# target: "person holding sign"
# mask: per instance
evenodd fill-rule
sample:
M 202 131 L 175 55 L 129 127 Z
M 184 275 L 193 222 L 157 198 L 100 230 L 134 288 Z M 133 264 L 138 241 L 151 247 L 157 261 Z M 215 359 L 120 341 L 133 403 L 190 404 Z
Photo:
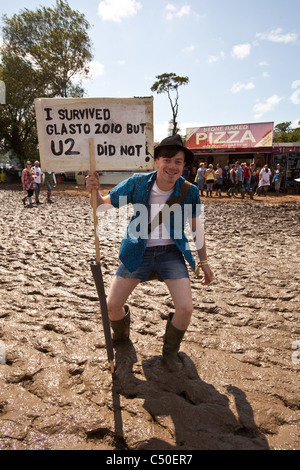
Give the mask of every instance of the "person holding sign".
M 190 165 L 194 159 L 194 154 L 184 146 L 179 134 L 165 138 L 153 152 L 157 171 L 136 174 L 114 187 L 108 195 L 103 197 L 97 190 L 97 208 L 119 207 L 124 204 L 132 203 L 134 212 L 121 245 L 119 255 L 121 263 L 112 282 L 107 299 L 107 306 L 114 342 L 129 340 L 130 318 L 129 306 L 125 304 L 132 291 L 141 282 L 156 278 L 166 283 L 174 303 L 175 313 L 168 318 L 163 347 L 163 362 L 171 372 L 178 370 L 182 364 L 178 355 L 181 342 L 192 316 L 193 306 L 189 276 L 185 259 L 194 270 L 203 270 L 202 286 L 213 282 L 214 276 L 207 259 L 203 228 L 200 219 L 200 202 L 199 193 L 196 186 L 188 183 L 181 176 L 185 165 Z M 199 258 L 197 269 L 184 232 L 186 219 L 190 221 Z M 99 175 L 90 171 L 86 179 L 86 185 L 91 195 L 95 188 L 99 189 Z

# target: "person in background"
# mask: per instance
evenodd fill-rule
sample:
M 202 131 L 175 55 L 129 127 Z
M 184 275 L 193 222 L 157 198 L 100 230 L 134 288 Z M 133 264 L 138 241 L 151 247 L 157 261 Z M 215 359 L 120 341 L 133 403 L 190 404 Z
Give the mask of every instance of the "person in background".
M 56 180 L 55 173 L 51 172 L 47 172 L 44 174 L 44 178 L 43 185 L 44 183 L 47 187 L 47 201 L 48 203 L 52 203 L 53 201 L 51 200 L 52 188 L 55 187 L 56 187 Z
M 21 180 L 24 192 L 25 191 L 27 191 L 27 196 L 25 196 L 22 200 L 22 201 L 25 207 L 27 201 L 27 198 L 29 203 L 29 207 L 32 207 L 32 198 L 35 187 L 35 180 L 36 176 L 34 172 L 31 167 L 32 165 L 30 161 L 27 161 L 25 167 L 22 172 L 21 176 Z
M 236 161 L 235 165 L 237 178 L 237 192 L 242 194 L 243 176 L 243 170 L 239 162 L 240 161 Z
M 210 197 L 212 197 L 213 187 L 215 179 L 215 172 L 212 164 L 209 164 L 209 165 L 205 173 L 206 187 L 207 198 L 208 197 L 210 193 Z
M 41 186 L 43 182 L 43 173 L 39 165 L 39 161 L 35 161 L 34 166 L 32 169 L 34 172 L 36 176 L 35 181 L 35 200 L 36 204 L 40 204 L 39 198 Z
M 267 194 L 268 188 L 270 187 L 271 181 L 271 170 L 269 169 L 267 164 L 265 164 L 263 168 L 261 170 L 259 175 L 260 181 L 259 179 L 259 184 L 257 190 L 257 195 L 261 196 L 262 192 L 265 197 Z
M 198 181 L 198 191 L 201 192 L 201 196 L 203 196 L 204 186 L 205 181 L 206 163 L 202 162 L 199 167 L 197 171 Z
M 229 188 L 227 193 L 228 197 L 235 196 L 237 189 L 238 183 L 236 169 L 236 164 L 233 164 L 230 170 L 229 171 Z
M 281 181 L 282 183 L 283 173 L 281 166 L 279 163 L 276 165 L 276 169 L 274 170 L 273 179 L 274 184 L 275 188 L 276 196 L 279 196 Z
M 229 187 L 229 166 L 227 165 L 225 165 L 222 171 L 223 175 L 223 186 L 224 190 L 228 191 Z
M 221 193 L 223 184 L 223 171 L 221 166 L 218 162 L 217 167 L 217 168 L 215 172 L 215 182 L 216 196 L 217 196 L 221 197 Z
M 257 171 L 254 161 L 250 166 L 250 175 L 251 173 L 250 180 L 250 198 L 253 199 L 253 196 L 256 190 L 257 182 Z
M 243 171 L 243 175 L 242 194 L 242 198 L 244 199 L 246 190 L 249 194 L 251 198 L 250 189 L 250 185 L 251 173 L 250 169 L 246 163 L 247 162 L 245 162 L 241 164 L 241 166 Z

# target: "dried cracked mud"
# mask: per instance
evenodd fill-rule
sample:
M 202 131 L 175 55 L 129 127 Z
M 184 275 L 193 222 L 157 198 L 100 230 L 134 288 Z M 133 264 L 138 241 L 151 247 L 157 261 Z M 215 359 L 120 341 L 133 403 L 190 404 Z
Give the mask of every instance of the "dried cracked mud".
M 98 298 L 90 267 L 95 255 L 92 213 L 87 195 L 82 191 L 55 191 L 52 204 L 45 203 L 45 192 L 41 198 L 43 205 L 23 208 L 21 191 L 0 188 L 0 360 L 0 450 L 163 450 L 224 450 L 295 450 L 299 449 L 299 372 L 300 328 L 299 321 L 300 299 L 299 293 L 300 205 L 299 197 L 225 201 L 203 199 L 205 210 L 205 226 L 209 257 L 216 276 L 213 284 L 204 289 L 190 272 L 195 307 L 192 320 L 181 346 L 182 371 L 176 375 L 165 371 L 161 363 L 161 351 L 167 315 L 173 308 L 172 301 L 164 284 L 152 281 L 139 285 L 129 299 L 132 313 L 131 341 L 115 349 L 116 372 L 112 375 L 108 364 Z M 106 291 L 118 265 L 119 241 L 112 236 L 100 241 L 101 263 Z

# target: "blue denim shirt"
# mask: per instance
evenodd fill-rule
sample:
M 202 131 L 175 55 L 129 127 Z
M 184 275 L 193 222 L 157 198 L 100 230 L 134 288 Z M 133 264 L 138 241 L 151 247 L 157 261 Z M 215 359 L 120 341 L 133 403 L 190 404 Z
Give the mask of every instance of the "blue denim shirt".
M 148 224 L 150 209 L 150 193 L 157 176 L 157 171 L 148 173 L 135 174 L 112 189 L 110 193 L 111 203 L 114 207 L 120 207 L 125 203 L 133 205 L 134 213 L 130 221 L 120 247 L 119 258 L 129 271 L 134 272 L 142 262 L 146 246 L 148 231 Z M 199 193 L 196 186 L 192 184 L 184 200 L 181 204 L 181 212 L 180 234 L 178 230 L 178 218 L 171 213 L 170 218 L 164 223 L 174 242 L 183 254 L 185 258 L 195 271 L 195 261 L 191 253 L 188 242 L 184 233 L 184 229 L 187 218 L 194 218 L 200 216 L 200 202 Z M 180 189 L 185 180 L 181 176 L 176 182 L 174 190 L 169 199 L 174 196 L 180 196 Z M 141 235 L 136 236 L 137 232 Z

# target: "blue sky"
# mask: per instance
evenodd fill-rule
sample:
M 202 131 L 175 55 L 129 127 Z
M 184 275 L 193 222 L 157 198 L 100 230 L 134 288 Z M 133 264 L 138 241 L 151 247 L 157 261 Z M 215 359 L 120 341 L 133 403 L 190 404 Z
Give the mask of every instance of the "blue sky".
M 91 26 L 89 33 L 93 44 L 92 78 L 83 83 L 87 97 L 109 97 L 152 96 L 151 87 L 159 74 L 170 72 L 189 77 L 189 84 L 180 88 L 178 121 L 183 135 L 187 128 L 200 126 L 274 121 L 275 125 L 290 120 L 295 128 L 300 118 L 300 0 L 253 0 L 249 1 L 239 0 L 143 0 L 69 0 L 70 7 L 84 13 Z M 167 135 L 168 121 L 172 118 L 171 108 L 166 94 L 154 95 L 154 139 L 159 141 Z M 1 13 L 11 16 L 24 8 L 34 10 L 40 6 L 55 6 L 55 0 L 11 0 L 1 6 Z

